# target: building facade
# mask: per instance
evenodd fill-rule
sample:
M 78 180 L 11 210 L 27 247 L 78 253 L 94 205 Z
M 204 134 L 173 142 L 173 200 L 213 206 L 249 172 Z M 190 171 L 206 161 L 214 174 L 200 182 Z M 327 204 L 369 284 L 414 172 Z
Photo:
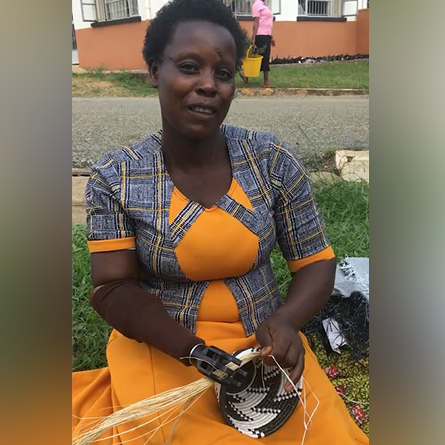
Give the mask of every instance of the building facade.
M 273 11 L 275 19 L 273 34 L 277 45 L 272 49 L 272 57 L 316 57 L 340 54 L 369 54 L 369 0 L 268 0 L 269 7 Z M 146 68 L 141 54 L 144 33 L 149 22 L 166 2 L 166 0 L 72 0 L 73 22 L 76 50 L 76 60 L 83 69 L 96 69 L 100 68 L 112 70 L 126 69 L 130 70 Z M 253 0 L 223 0 L 232 10 L 242 26 L 250 34 L 253 22 L 250 12 Z

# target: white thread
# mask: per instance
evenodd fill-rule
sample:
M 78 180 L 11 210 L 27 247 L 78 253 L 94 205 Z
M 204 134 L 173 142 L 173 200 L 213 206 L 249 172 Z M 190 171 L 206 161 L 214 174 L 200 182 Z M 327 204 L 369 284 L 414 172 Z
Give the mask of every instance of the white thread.
M 192 348 L 190 352 L 188 357 L 180 357 L 180 360 L 182 360 L 186 358 L 190 359 L 189 360 L 189 363 L 192 364 L 191 359 L 196 357 L 192 357 L 192 355 L 194 351 L 198 346 L 202 345 L 206 346 L 205 345 L 204 343 L 200 343 L 192 347 Z
M 199 346 L 204 345 L 205 347 L 204 343 L 200 343 L 196 345 L 191 349 L 191 350 L 189 354 L 191 356 L 192 356 L 193 353 L 195 349 Z M 190 358 L 188 359 L 193 358 L 195 357 L 193 357 L 186 357 L 184 358 Z M 183 359 L 184 357 L 182 357 L 180 358 Z
M 305 378 L 303 377 L 302 376 L 303 382 L 304 384 L 308 384 L 306 385 L 310 388 L 309 389 L 316 400 L 316 406 L 309 417 L 308 427 L 311 422 L 314 415 L 319 406 L 320 403 L 319 400 L 315 394 L 312 390 L 309 384 Z M 306 395 L 305 396 L 306 398 Z
M 287 373 L 279 364 L 275 357 L 273 355 L 269 355 L 269 357 L 272 357 L 278 367 L 295 390 L 298 397 L 303 407 L 303 417 L 304 431 L 301 443 L 303 445 L 306 437 L 307 432 L 313 417 L 319 406 L 319 400 L 314 393 L 306 379 L 301 375 L 302 385 L 302 392 L 303 398 L 299 396 L 298 390 L 296 386 Z M 306 383 L 309 388 L 317 403 L 310 416 L 307 412 L 306 395 L 306 390 L 304 386 Z M 308 421 L 306 421 L 306 416 L 308 416 Z
M 351 399 L 341 392 L 337 390 L 337 393 L 342 397 L 343 397 L 350 402 L 353 403 L 364 406 L 369 406 L 369 402 L 362 402 L 356 401 L 352 399 Z
M 264 389 L 266 390 L 266 388 L 264 380 L 264 363 L 265 362 L 261 361 L 261 373 L 263 388 Z

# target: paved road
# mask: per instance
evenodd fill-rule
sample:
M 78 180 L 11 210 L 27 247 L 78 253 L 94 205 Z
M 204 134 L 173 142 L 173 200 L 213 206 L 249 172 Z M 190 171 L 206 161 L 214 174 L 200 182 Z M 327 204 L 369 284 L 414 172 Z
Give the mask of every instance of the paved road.
M 369 148 L 369 98 L 364 96 L 312 97 L 303 98 L 289 97 L 236 98 L 226 119 L 226 123 L 264 131 L 272 132 L 296 148 L 304 161 L 329 148 Z M 73 167 L 86 167 L 98 160 L 101 155 L 113 148 L 134 143 L 160 128 L 160 110 L 157 98 L 73 98 Z

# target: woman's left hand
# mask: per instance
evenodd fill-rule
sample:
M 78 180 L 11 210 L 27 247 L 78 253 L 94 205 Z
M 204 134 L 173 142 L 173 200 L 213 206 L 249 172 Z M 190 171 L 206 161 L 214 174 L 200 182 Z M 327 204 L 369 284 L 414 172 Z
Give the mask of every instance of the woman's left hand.
M 261 347 L 260 357 L 269 365 L 275 365 L 275 361 L 269 356 L 273 355 L 282 368 L 293 368 L 290 378 L 295 385 L 300 380 L 304 367 L 304 359 L 305 351 L 300 337 L 298 333 L 289 323 L 285 318 L 277 314 L 275 314 L 266 319 L 258 328 L 256 332 L 256 338 Z M 286 392 L 293 389 L 292 385 L 288 382 L 285 387 Z
M 272 37 L 271 40 L 271 46 L 275 47 L 273 46 L 275 46 L 275 41 Z

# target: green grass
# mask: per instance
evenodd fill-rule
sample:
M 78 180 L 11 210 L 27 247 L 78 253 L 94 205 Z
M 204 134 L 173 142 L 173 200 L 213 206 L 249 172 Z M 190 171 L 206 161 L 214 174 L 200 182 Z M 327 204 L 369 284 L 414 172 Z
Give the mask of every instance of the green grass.
M 336 181 L 335 184 L 321 182 L 314 185 L 314 189 L 319 207 L 327 229 L 327 233 L 338 259 L 342 259 L 347 256 L 352 257 L 369 257 L 369 185 L 366 181 L 358 182 Z
M 286 88 L 345 88 L 369 89 L 369 63 L 363 60 L 343 62 L 339 61 L 322 63 L 307 66 L 303 65 L 289 66 L 271 65 L 270 79 L 272 84 L 277 87 Z M 157 91 L 139 77 L 127 71 L 104 73 L 102 69 L 85 73 L 72 73 L 72 94 L 76 97 L 144 97 L 157 95 Z M 248 85 L 244 84 L 240 77 L 236 76 L 236 88 L 252 88 L 261 87 L 263 80 L 262 74 L 257 78 L 251 78 Z
M 87 248 L 85 232 L 86 227 L 82 225 L 73 225 L 72 236 L 73 278 L 72 312 L 73 318 L 73 370 L 76 371 L 88 369 L 93 369 L 106 366 L 105 349 L 106 342 L 111 328 L 97 314 L 89 305 L 88 298 L 92 288 L 90 272 L 90 255 Z
M 332 183 L 318 183 L 314 185 L 316 197 L 327 228 L 328 235 L 339 260 L 347 256 L 369 256 L 369 244 L 368 201 L 369 185 L 364 182 L 353 183 L 342 181 Z M 105 352 L 106 343 L 110 330 L 106 323 L 102 321 L 90 307 L 88 303 L 88 297 L 92 288 L 90 274 L 90 261 L 85 238 L 85 226 L 75 225 L 72 232 L 73 242 L 73 370 L 95 369 L 106 365 Z M 278 249 L 273 251 L 271 261 L 280 292 L 285 296 L 290 277 L 286 263 Z
M 283 88 L 342 88 L 365 89 L 369 89 L 369 63 L 365 60 L 360 60 L 356 61 L 339 61 L 322 63 L 311 65 L 287 66 L 271 65 L 270 80 L 272 85 Z M 239 88 L 248 87 L 260 87 L 263 83 L 263 76 L 261 72 L 259 77 L 250 79 L 247 86 L 237 75 L 236 86 Z
M 137 76 L 127 71 L 116 72 L 112 73 L 105 73 L 101 70 L 84 73 L 72 73 L 72 90 L 73 96 L 82 97 L 95 97 L 99 96 L 104 97 L 110 96 L 121 97 L 136 97 L 157 96 L 157 90 L 150 85 L 144 82 Z

